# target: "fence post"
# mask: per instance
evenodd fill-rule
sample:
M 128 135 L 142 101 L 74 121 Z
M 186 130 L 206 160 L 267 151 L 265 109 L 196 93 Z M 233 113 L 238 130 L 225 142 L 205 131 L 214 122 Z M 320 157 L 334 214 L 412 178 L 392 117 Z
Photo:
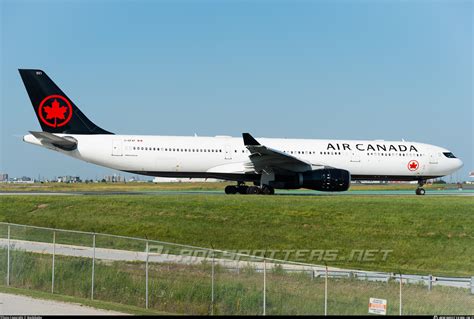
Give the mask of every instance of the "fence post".
M 471 294 L 473 294 L 474 296 L 474 276 L 472 276 L 471 279 Z
M 327 310 L 328 294 L 328 268 L 326 264 L 325 273 L 325 297 L 324 302 L 325 302 L 324 306 L 325 316 L 327 316 Z
M 146 245 L 146 308 L 147 310 L 149 305 L 148 302 L 148 293 L 149 295 L 148 288 L 148 269 L 149 251 L 149 244 L 147 240 Z
M 214 315 L 214 302 L 215 304 L 214 295 L 214 282 L 215 271 L 214 267 L 215 267 L 214 261 L 215 263 L 214 256 L 214 250 L 212 253 L 211 276 L 211 315 Z
M 263 315 L 266 315 L 266 260 L 264 257 L 263 264 L 263 274 L 264 280 L 263 285 L 264 283 L 263 292 Z
M 92 265 L 91 284 L 91 300 L 95 299 L 94 298 L 94 294 L 95 276 L 95 257 L 96 251 L 95 253 L 96 243 L 96 235 L 94 232 L 93 237 L 93 252 Z
M 402 275 L 400 272 L 400 287 L 399 291 L 400 289 L 399 296 L 399 314 L 401 317 L 402 313 Z
M 56 237 L 56 233 L 57 232 L 53 231 L 53 247 L 52 264 L 52 281 L 51 292 L 53 295 L 54 291 L 54 287 L 55 273 L 55 251 Z
M 428 277 L 428 290 L 431 291 L 432 289 L 432 280 L 433 276 L 430 274 Z
M 8 225 L 7 238 L 7 281 L 6 283 L 8 287 L 10 284 L 10 225 Z

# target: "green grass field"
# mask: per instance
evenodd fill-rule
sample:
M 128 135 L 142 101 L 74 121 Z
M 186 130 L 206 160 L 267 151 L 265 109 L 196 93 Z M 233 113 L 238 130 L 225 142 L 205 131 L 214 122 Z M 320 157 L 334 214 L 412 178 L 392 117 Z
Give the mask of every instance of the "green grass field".
M 328 265 L 356 269 L 425 274 L 463 276 L 474 276 L 474 198 L 450 196 L 417 197 L 413 196 L 235 196 L 207 195 L 161 195 L 157 196 L 135 195 L 79 196 L 16 196 L 0 196 L 0 221 L 32 225 L 124 235 L 227 250 L 338 250 L 338 260 L 325 260 Z M 393 250 L 385 261 L 380 258 L 370 261 L 351 260 L 352 250 Z M 312 259 L 298 260 L 316 264 L 324 264 L 324 260 Z M 283 259 L 284 252 L 275 256 Z M 290 259 L 295 259 L 296 255 L 290 255 Z
M 46 183 L 24 184 L 0 184 L 0 191 L 7 192 L 26 192 L 30 191 L 51 192 L 140 192 L 163 191 L 203 191 L 207 190 L 212 191 L 223 191 L 226 185 L 232 185 L 235 183 L 221 182 L 192 182 L 170 183 L 133 182 L 129 183 L 73 183 L 69 184 L 63 183 Z M 398 184 L 353 184 L 349 191 L 360 190 L 374 191 L 387 190 L 416 190 L 416 185 L 404 183 Z M 456 189 L 458 185 L 452 184 L 434 184 L 432 185 L 425 185 L 426 190 L 437 190 Z M 465 188 L 471 185 L 464 185 Z
M 56 256 L 54 296 L 61 295 L 74 296 L 68 300 L 108 309 L 141 314 L 150 314 L 154 311 L 184 314 L 210 314 L 212 306 L 214 314 L 239 314 L 243 315 L 262 314 L 263 308 L 263 275 L 251 268 L 244 268 L 238 273 L 216 266 L 215 271 L 215 304 L 211 303 L 211 268 L 209 264 L 191 265 L 167 264 L 151 264 L 149 271 L 149 311 L 139 311 L 145 307 L 145 263 L 135 262 L 96 262 L 94 303 L 89 301 L 91 290 L 91 259 L 85 258 Z M 308 274 L 283 272 L 277 269 L 267 271 L 266 306 L 267 314 L 279 315 L 284 314 L 324 314 L 324 296 L 325 282 L 324 278 L 311 278 Z M 336 279 L 330 278 L 328 282 L 328 314 L 367 314 L 367 306 L 370 296 L 388 300 L 388 314 L 395 315 L 399 314 L 399 284 L 393 281 L 385 282 L 370 282 L 351 279 Z M 466 289 L 442 287 L 435 287 L 429 292 L 426 287 L 412 284 L 404 284 L 402 288 L 403 314 L 437 314 L 441 313 L 470 314 L 474 311 L 474 299 Z M 13 251 L 11 258 L 11 287 L 37 291 L 36 295 L 41 294 L 51 297 L 51 270 L 52 260 L 50 255 Z M 0 253 L 0 259 L 4 260 L 6 253 L 4 248 Z M 5 276 L 3 267 L 0 275 Z M 7 289 L 0 286 L 0 291 Z

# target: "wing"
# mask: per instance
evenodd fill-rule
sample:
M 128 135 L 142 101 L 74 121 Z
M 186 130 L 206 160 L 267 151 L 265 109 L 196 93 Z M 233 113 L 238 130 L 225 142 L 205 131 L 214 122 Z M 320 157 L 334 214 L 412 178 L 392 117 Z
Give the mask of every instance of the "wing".
M 311 163 L 295 157 L 275 149 L 270 148 L 262 145 L 257 141 L 248 133 L 243 133 L 244 144 L 251 154 L 249 156 L 251 163 L 257 173 L 266 172 L 266 173 L 275 172 L 302 172 L 314 169 Z

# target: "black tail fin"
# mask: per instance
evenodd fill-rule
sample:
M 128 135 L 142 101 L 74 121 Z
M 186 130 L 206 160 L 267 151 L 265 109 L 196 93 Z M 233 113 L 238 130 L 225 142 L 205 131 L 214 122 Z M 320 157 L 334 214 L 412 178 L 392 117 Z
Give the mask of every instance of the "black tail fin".
M 79 109 L 43 71 L 39 70 L 20 69 L 19 71 L 24 84 L 29 96 L 34 109 L 43 131 L 53 133 L 84 134 L 113 134 L 97 126 L 84 115 Z

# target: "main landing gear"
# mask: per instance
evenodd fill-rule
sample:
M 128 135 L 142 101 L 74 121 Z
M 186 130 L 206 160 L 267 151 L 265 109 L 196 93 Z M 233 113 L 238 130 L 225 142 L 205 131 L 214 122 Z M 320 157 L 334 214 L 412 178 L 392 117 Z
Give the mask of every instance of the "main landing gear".
M 247 186 L 244 184 L 240 183 L 236 186 L 230 185 L 225 187 L 225 193 L 228 194 L 252 194 L 273 195 L 274 193 L 274 188 L 270 186 L 266 185 L 261 186 Z
M 416 190 L 416 195 L 425 195 L 425 190 L 422 186 L 424 185 L 426 181 L 422 180 L 419 180 L 418 183 L 418 188 Z

